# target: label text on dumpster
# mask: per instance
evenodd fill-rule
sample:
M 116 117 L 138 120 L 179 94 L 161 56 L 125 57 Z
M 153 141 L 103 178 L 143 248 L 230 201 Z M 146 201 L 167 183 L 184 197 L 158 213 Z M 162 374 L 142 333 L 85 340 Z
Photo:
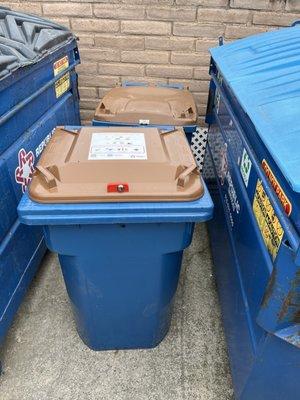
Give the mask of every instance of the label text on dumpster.
M 280 201 L 285 212 L 288 216 L 291 214 L 292 210 L 292 205 L 289 199 L 286 195 L 284 191 L 279 183 L 269 165 L 265 159 L 263 159 L 261 163 L 262 165 L 262 169 L 264 170 L 265 174 L 269 180 L 277 196 Z
M 56 76 L 60 73 L 62 72 L 69 67 L 69 60 L 67 55 L 53 63 L 53 66 L 54 76 Z
M 64 94 L 70 87 L 70 76 L 69 72 L 68 72 L 55 82 L 55 90 L 56 98 L 58 98 Z
M 89 160 L 147 160 L 147 152 L 146 148 L 145 137 L 143 133 L 111 133 L 107 134 L 99 133 L 93 133 L 88 157 Z
M 255 216 L 262 236 L 265 244 L 273 260 L 275 259 L 279 249 L 284 233 L 283 229 L 272 205 L 266 193 L 262 184 L 261 180 L 258 179 L 254 196 L 253 203 L 253 211 Z
M 241 174 L 244 181 L 246 187 L 248 187 L 249 179 L 252 166 L 252 163 L 246 149 L 243 149 L 242 157 L 240 167 Z
M 39 144 L 36 148 L 35 150 L 35 154 L 37 158 L 40 156 L 46 146 L 49 142 L 55 130 L 55 128 L 50 132 L 45 136 L 45 137 Z

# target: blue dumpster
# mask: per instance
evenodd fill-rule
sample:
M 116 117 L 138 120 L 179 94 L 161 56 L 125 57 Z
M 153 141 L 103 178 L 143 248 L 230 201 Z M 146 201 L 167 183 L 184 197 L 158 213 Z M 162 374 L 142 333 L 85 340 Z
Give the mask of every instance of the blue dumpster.
M 43 225 L 47 246 L 58 254 L 66 285 L 76 319 L 78 332 L 84 342 L 93 350 L 138 348 L 148 348 L 156 346 L 164 337 L 168 331 L 171 319 L 172 305 L 177 286 L 183 251 L 191 242 L 195 222 L 211 218 L 213 206 L 210 196 L 198 172 L 183 130 L 160 132 L 157 128 L 95 127 L 69 127 L 57 129 L 39 163 L 28 194 L 24 195 L 19 205 L 19 217 L 25 225 Z
M 80 61 L 74 35 L 64 27 L 31 15 L 16 13 L 8 9 L 0 8 L 0 21 L 3 28 L 0 40 L 0 294 L 0 343 L 3 338 L 46 249 L 41 228 L 22 225 L 18 219 L 17 206 L 30 181 L 35 168 L 35 164 L 52 135 L 53 129 L 57 124 L 79 123 L 79 116 L 77 86 L 77 78 L 74 67 Z
M 207 118 L 209 123 L 208 162 L 213 168 L 206 173 L 207 182 L 215 204 L 215 220 L 209 224 L 211 244 L 233 379 L 236 399 L 245 400 L 295 400 L 300 389 L 299 369 L 300 357 L 300 261 L 299 238 L 300 159 L 300 25 L 246 38 L 211 50 L 212 58 L 210 73 L 212 80 Z
M 155 86 L 150 86 L 146 83 L 142 82 L 133 82 L 127 81 L 120 87 L 115 88 L 110 91 L 104 97 L 96 109 L 94 118 L 92 124 L 96 126 L 139 126 L 158 127 L 164 129 L 171 129 L 177 126 L 182 126 L 190 143 L 192 138 L 193 133 L 197 131 L 197 109 L 192 94 L 181 84 L 158 84 Z

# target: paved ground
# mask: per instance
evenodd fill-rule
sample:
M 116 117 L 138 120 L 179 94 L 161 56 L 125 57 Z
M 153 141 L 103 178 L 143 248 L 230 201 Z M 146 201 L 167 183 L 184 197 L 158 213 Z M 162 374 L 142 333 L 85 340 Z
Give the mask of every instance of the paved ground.
M 171 330 L 165 340 L 156 348 L 152 350 L 93 352 L 84 345 L 77 335 L 59 267 L 57 257 L 50 253 L 46 256 L 3 346 L 0 355 L 4 365 L 4 374 L 0 379 L 0 400 L 170 400 L 232 400 L 231 382 L 214 280 L 211 271 L 211 259 L 205 226 L 201 225 L 197 229 L 192 246 L 185 253 L 182 272 L 177 294 Z

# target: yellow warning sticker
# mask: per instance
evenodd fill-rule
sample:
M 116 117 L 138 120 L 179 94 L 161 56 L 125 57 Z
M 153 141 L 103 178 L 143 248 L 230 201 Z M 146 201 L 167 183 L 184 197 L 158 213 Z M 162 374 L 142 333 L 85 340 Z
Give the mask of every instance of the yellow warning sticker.
M 60 97 L 61 95 L 67 91 L 70 87 L 70 76 L 69 72 L 68 72 L 55 82 L 55 90 L 56 98 Z
M 54 76 L 56 76 L 62 72 L 69 67 L 69 61 L 68 56 L 64 56 L 64 57 L 56 61 L 53 65 Z
M 268 197 L 265 192 L 262 182 L 259 179 L 257 182 L 253 203 L 253 210 L 260 230 L 264 241 L 267 248 L 273 260 L 275 259 L 279 249 L 284 233 L 283 229 L 272 205 Z

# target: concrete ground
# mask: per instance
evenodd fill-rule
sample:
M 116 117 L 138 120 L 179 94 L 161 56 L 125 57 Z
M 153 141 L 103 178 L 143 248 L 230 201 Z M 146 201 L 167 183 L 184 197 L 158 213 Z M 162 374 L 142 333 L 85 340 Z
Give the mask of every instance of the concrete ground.
M 177 293 L 171 330 L 164 341 L 155 349 L 147 350 L 95 352 L 88 349 L 77 335 L 62 277 L 56 255 L 48 253 L 20 309 L 1 351 L 0 356 L 3 363 L 4 373 L 0 379 L 0 400 L 173 400 L 228 400 L 233 398 L 230 374 L 220 315 L 220 311 L 212 271 L 212 263 L 205 225 L 198 225 L 192 245 L 185 253 L 181 277 Z

